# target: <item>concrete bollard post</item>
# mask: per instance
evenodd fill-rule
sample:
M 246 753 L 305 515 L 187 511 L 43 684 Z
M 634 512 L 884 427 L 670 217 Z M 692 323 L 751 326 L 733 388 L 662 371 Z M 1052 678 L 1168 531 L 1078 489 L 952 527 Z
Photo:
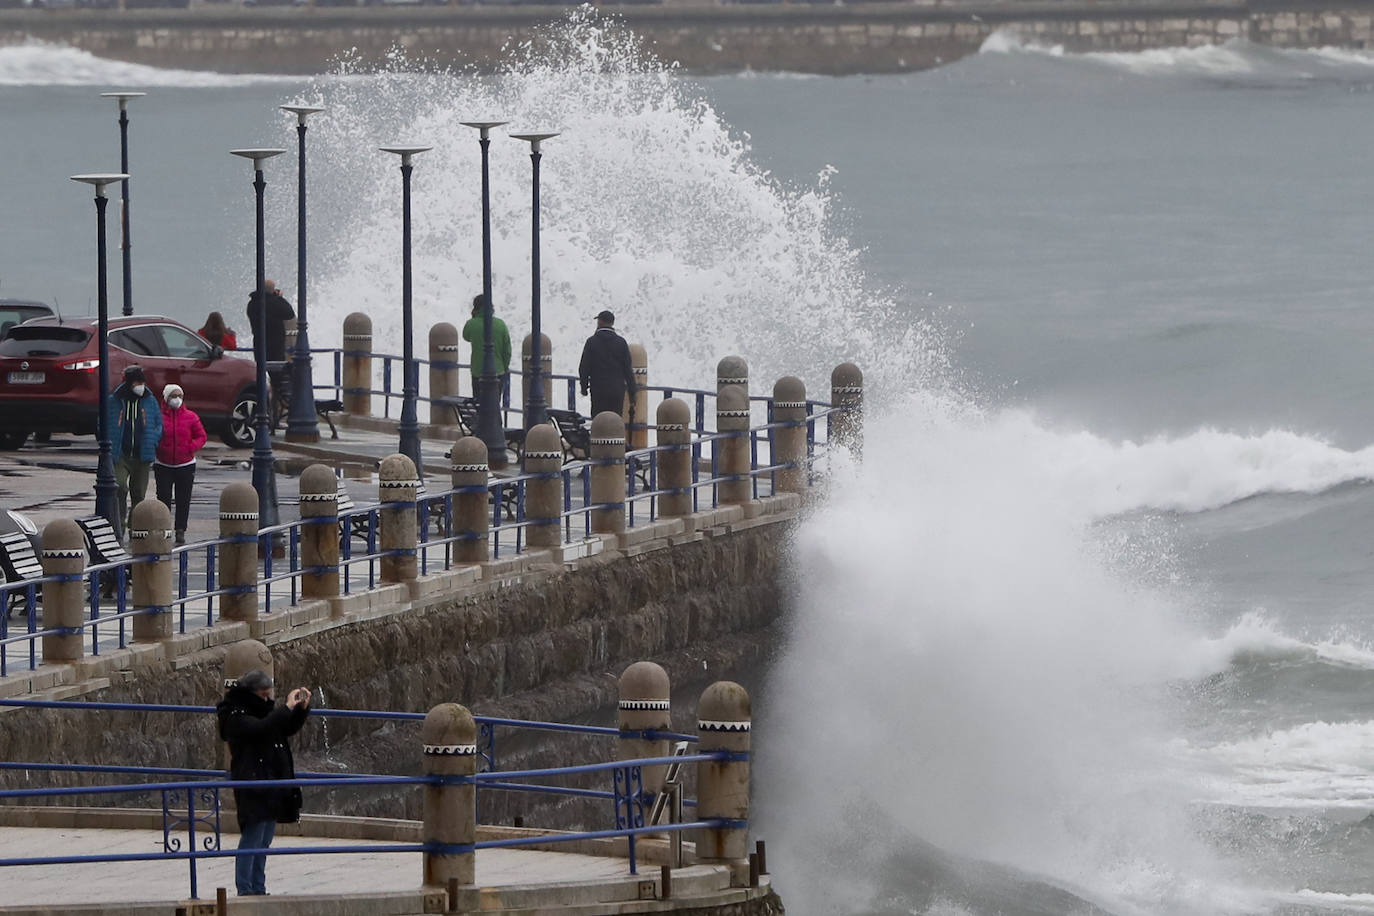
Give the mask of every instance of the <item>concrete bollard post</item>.
M 420 483 L 413 463 L 409 457 L 398 453 L 382 459 L 379 475 L 380 525 L 380 549 L 384 552 L 393 552 L 382 557 L 379 564 L 381 581 L 391 583 L 414 581 L 417 575 L 417 561 L 416 552 L 418 535 L 416 501 Z
M 862 455 L 863 443 L 863 376 L 861 371 L 854 363 L 844 363 L 833 369 L 831 377 L 831 404 L 839 410 L 831 416 L 830 436 L 858 456 Z
M 656 414 L 656 439 L 659 446 L 673 445 L 682 447 L 656 453 L 658 464 L 657 487 L 666 493 L 658 498 L 658 514 L 663 517 L 675 517 L 689 515 L 692 511 L 691 483 L 692 479 L 691 420 L 691 407 L 684 401 L 676 397 L 660 401 Z
M 633 400 L 627 392 L 625 407 L 621 414 L 631 419 L 627 422 L 628 439 L 628 448 L 633 449 L 640 449 L 648 447 L 648 367 L 647 352 L 643 346 L 633 342 L 629 347 L 636 390 Z
M 59 581 L 42 585 L 42 630 L 65 629 L 62 635 L 46 635 L 42 637 L 42 656 L 44 664 L 74 662 L 83 658 L 84 644 L 80 630 L 83 623 L 85 590 L 82 576 L 87 560 L 84 533 L 72 519 L 56 519 L 45 526 L 42 533 L 41 563 L 44 577 L 60 577 Z
M 738 386 L 744 390 L 747 400 L 749 387 L 748 366 L 745 360 L 738 356 L 727 356 L 718 361 L 717 374 L 717 396 L 728 386 Z
M 787 426 L 774 429 L 772 464 L 789 464 L 793 466 L 777 472 L 775 478 L 775 489 L 782 492 L 803 493 L 807 490 L 806 401 L 805 384 L 795 376 L 785 376 L 775 383 L 773 391 L 773 419 L 774 423 L 795 422 L 797 426 Z
M 146 498 L 132 509 L 129 535 L 132 554 L 137 561 L 131 565 L 133 609 L 139 612 L 133 618 L 133 642 L 154 642 L 171 636 L 173 632 L 173 590 L 172 567 L 170 554 L 173 536 L 171 510 L 155 498 Z
M 556 548 L 562 544 L 562 527 L 560 515 L 563 509 L 564 496 L 562 475 L 563 453 L 561 437 L 557 429 L 549 424 L 539 424 L 530 429 L 526 435 L 524 456 L 525 462 L 524 473 L 531 475 L 548 475 L 526 482 L 525 513 L 529 526 L 527 530 L 527 543 L 530 548 Z
M 454 550 L 455 560 L 460 563 L 480 563 L 490 559 L 488 543 L 490 520 L 488 504 L 488 451 L 484 442 L 478 438 L 469 436 L 456 442 L 451 452 L 451 486 L 454 491 L 452 516 L 455 530 L 453 536 L 458 538 Z
M 460 380 L 459 359 L 459 331 L 452 323 L 440 322 L 432 326 L 429 333 L 429 381 L 430 397 L 434 399 L 458 396 Z M 430 423 L 448 423 L 452 412 L 431 410 Z
M 371 318 L 364 313 L 355 312 L 348 315 L 343 321 L 342 360 L 342 379 L 344 408 L 347 413 L 362 416 L 371 416 L 372 351 L 373 343 Z
M 231 541 L 220 548 L 219 586 L 225 593 L 219 597 L 221 620 L 254 621 L 258 618 L 257 587 L 258 525 L 258 494 L 250 483 L 236 482 L 228 485 L 221 493 L 219 503 L 220 539 Z
M 666 733 L 671 731 L 670 681 L 666 671 L 657 663 L 642 661 L 630 665 L 619 678 L 618 725 L 621 735 L 618 745 L 618 760 L 667 756 L 672 752 L 669 738 L 646 739 L 634 733 L 652 730 Z M 663 788 L 667 769 L 665 765 L 644 766 L 641 771 L 642 785 L 645 792 L 657 795 Z
M 699 743 L 696 753 L 724 751 L 731 755 L 728 760 L 699 763 L 697 771 L 697 815 L 700 820 L 723 819 L 731 822 L 729 826 L 704 828 L 698 833 L 697 852 L 699 862 L 724 862 L 742 863 L 747 855 L 750 767 L 751 707 L 748 692 L 736 682 L 719 681 L 706 688 L 699 701 L 698 714 Z
M 540 367 L 546 407 L 554 407 L 553 397 L 552 360 L 552 343 L 548 336 L 541 333 L 541 354 Z M 532 335 L 527 334 L 522 341 L 521 350 L 522 381 L 521 398 L 521 408 L 529 403 L 530 394 Z
M 301 596 L 307 599 L 327 599 L 340 595 L 339 581 L 340 539 L 338 528 L 338 481 L 332 468 L 322 464 L 314 464 L 305 469 L 300 478 L 299 484 L 301 521 L 316 520 L 302 525 L 300 545 L 303 574 L 301 578 Z
M 717 453 L 716 476 L 727 479 L 719 484 L 719 503 L 724 504 L 743 504 L 751 498 L 752 489 L 750 476 L 751 460 L 749 434 L 750 413 L 746 389 L 736 385 L 727 385 L 720 389 L 717 399 L 717 429 L 719 433 L 740 432 L 738 436 L 714 440 L 713 445 Z
M 249 639 L 231 643 L 225 656 L 223 672 L 223 686 L 226 691 L 235 684 L 239 677 L 253 670 L 259 670 L 274 678 L 274 661 L 270 651 L 263 643 L 257 640 Z
M 457 784 L 433 784 L 425 786 L 423 809 L 423 843 L 440 845 L 440 851 L 423 853 L 423 882 L 425 886 L 447 887 L 452 878 L 462 885 L 472 885 L 475 878 L 476 800 L 475 783 L 469 782 Z M 424 721 L 421 732 L 424 776 L 451 777 L 474 776 L 477 768 L 477 725 L 469 710 L 459 704 L 445 703 L 431 708 Z
M 591 510 L 591 529 L 593 533 L 619 533 L 625 531 L 627 487 L 625 469 L 625 427 L 622 418 L 612 411 L 604 411 L 593 418 L 590 431 L 591 485 L 591 498 L 593 503 L 605 507 Z

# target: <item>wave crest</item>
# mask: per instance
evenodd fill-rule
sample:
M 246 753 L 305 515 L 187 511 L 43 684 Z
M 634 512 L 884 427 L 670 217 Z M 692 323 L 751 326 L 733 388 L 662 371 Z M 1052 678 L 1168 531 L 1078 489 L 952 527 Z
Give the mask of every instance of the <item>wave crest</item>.
M 19 45 L 0 47 L 0 86 L 106 86 L 203 88 L 249 85 L 257 83 L 302 81 L 299 77 L 260 75 L 231 75 L 209 72 L 166 69 L 100 58 L 84 50 L 38 41 L 31 41 Z

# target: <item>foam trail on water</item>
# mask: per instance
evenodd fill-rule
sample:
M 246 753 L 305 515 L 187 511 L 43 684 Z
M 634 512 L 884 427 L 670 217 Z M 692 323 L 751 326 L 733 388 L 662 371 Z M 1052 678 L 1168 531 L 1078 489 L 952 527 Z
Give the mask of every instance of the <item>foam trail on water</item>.
M 200 88 L 241 86 L 267 82 L 303 82 L 302 78 L 262 75 L 228 75 L 205 71 L 190 71 L 160 68 L 100 58 L 83 50 L 37 41 L 30 41 L 19 45 L 0 47 L 0 86 L 95 86 Z

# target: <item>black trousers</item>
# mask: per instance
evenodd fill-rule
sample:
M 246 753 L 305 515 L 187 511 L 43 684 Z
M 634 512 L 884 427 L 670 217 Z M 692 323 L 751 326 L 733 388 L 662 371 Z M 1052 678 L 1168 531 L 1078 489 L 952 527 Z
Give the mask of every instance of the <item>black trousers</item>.
M 189 516 L 191 495 L 194 481 L 196 465 L 192 463 L 184 466 L 170 467 L 155 463 L 154 470 L 157 499 L 175 510 L 174 528 L 179 531 L 186 531 Z

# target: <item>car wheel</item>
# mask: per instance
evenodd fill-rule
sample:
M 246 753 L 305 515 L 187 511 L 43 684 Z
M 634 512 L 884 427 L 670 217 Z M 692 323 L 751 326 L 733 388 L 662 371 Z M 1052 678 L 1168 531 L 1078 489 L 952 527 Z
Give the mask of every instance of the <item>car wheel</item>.
M 0 451 L 10 451 L 17 450 L 22 446 L 29 436 L 29 431 L 10 432 L 0 432 Z
M 230 447 L 247 448 L 253 444 L 255 436 L 254 426 L 258 407 L 256 393 L 251 389 L 245 389 L 238 394 L 231 407 L 229 417 L 222 438 Z

